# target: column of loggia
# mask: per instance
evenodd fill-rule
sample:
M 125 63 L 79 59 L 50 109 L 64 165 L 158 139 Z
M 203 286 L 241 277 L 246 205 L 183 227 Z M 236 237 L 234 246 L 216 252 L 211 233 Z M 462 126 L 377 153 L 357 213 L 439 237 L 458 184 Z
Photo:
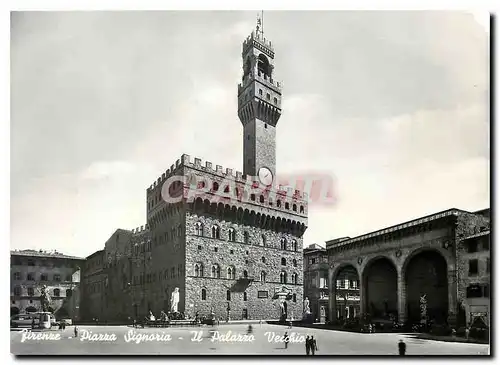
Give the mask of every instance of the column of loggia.
M 407 311 L 406 298 L 406 289 L 405 276 L 403 272 L 401 267 L 398 267 L 397 272 L 398 277 L 397 280 L 398 303 L 398 322 L 403 325 L 406 321 L 407 317 L 406 309 Z

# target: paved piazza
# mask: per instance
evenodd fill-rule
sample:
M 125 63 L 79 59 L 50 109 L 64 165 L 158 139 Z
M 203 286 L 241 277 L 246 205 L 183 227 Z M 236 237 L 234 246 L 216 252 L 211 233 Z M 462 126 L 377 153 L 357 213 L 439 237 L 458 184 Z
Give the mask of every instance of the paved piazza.
M 488 355 L 489 345 L 478 344 L 445 342 L 415 339 L 410 335 L 388 334 L 363 334 L 316 329 L 298 328 L 288 329 L 282 326 L 263 324 L 254 326 L 254 342 L 225 342 L 211 340 L 209 332 L 211 328 L 204 327 L 196 328 L 171 328 L 159 329 L 155 328 L 135 329 L 124 326 L 80 326 L 80 338 L 74 339 L 72 326 L 63 331 L 46 331 L 42 333 L 60 334 L 60 340 L 44 340 L 26 339 L 22 342 L 23 333 L 19 331 L 11 331 L 11 353 L 31 355 L 42 354 L 89 355 L 132 354 L 137 355 L 222 354 L 260 355 L 264 354 L 275 355 L 305 355 L 305 343 L 290 343 L 286 350 L 283 343 L 269 342 L 267 332 L 282 336 L 285 331 L 297 338 L 301 335 L 313 335 L 317 339 L 318 355 L 397 355 L 397 342 L 403 338 L 407 344 L 407 355 Z M 125 338 L 131 329 L 137 334 L 157 334 L 160 339 L 170 337 L 170 341 L 151 341 L 136 343 L 132 341 L 126 342 Z M 247 325 L 235 324 L 233 325 L 222 325 L 215 329 L 223 336 L 231 331 L 230 335 L 246 334 Z M 116 341 L 81 341 L 82 330 L 87 330 L 92 335 L 115 335 Z M 203 330 L 203 341 L 192 341 L 193 336 L 192 331 Z

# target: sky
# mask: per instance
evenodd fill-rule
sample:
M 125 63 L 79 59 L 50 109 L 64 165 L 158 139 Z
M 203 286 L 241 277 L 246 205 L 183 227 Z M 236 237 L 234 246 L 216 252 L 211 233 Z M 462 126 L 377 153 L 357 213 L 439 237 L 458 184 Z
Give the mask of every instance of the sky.
M 256 25 L 256 12 L 227 11 L 223 12 L 141 12 L 17 12 L 11 18 L 11 249 L 45 249 L 85 257 L 100 249 L 117 228 L 130 229 L 146 224 L 146 188 L 184 153 L 242 172 L 243 130 L 237 115 L 237 87 L 242 75 L 241 44 Z M 489 31 L 485 15 L 460 12 L 276 11 L 264 14 L 264 31 L 275 47 L 275 79 L 283 83 L 283 111 L 277 127 L 277 174 L 313 171 L 335 176 L 338 202 L 327 206 L 311 205 L 303 245 L 320 244 L 337 237 L 352 237 L 450 208 L 474 211 L 489 207 L 490 192 L 489 99 Z

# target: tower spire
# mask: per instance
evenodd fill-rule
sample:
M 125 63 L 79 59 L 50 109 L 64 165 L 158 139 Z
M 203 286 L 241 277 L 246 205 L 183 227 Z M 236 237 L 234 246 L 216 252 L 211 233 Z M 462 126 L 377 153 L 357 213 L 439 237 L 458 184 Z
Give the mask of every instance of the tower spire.
M 257 18 L 256 33 L 257 37 L 260 33 L 263 37 L 264 32 L 263 21 L 263 9 L 260 14 L 257 14 Z

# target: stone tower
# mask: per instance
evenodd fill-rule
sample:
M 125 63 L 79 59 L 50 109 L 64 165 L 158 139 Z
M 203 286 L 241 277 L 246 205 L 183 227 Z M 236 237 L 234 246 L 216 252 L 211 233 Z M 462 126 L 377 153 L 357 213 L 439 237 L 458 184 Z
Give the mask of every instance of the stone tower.
M 243 63 L 243 73 L 242 82 L 238 86 L 238 115 L 244 130 L 243 136 L 244 140 L 243 167 L 243 174 L 254 176 L 272 175 L 272 180 L 267 176 L 268 181 L 274 180 L 276 171 L 276 127 L 281 114 L 281 84 L 274 79 L 274 52 L 271 42 L 265 38 L 260 28 L 260 18 L 256 28 L 243 43 L 242 59 Z

